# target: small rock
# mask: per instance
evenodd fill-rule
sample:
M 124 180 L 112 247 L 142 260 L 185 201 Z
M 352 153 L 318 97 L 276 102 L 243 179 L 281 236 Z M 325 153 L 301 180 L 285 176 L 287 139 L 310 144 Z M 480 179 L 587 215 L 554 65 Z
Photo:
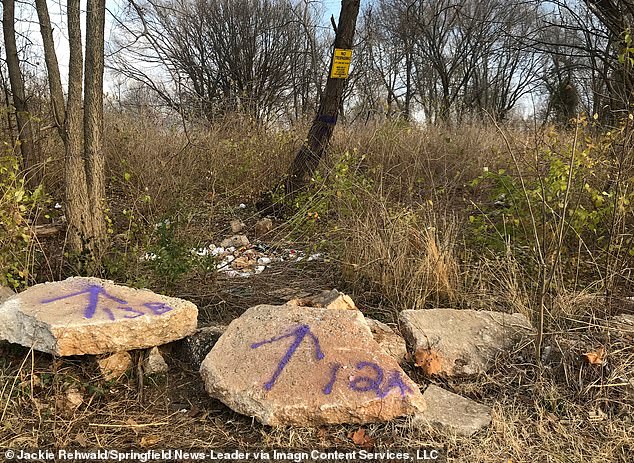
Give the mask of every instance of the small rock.
M 273 228 L 273 221 L 269 218 L 263 218 L 256 223 L 255 228 L 255 237 L 260 238 L 270 232 Z
M 83 395 L 75 388 L 70 388 L 66 393 L 66 400 L 68 405 L 73 411 L 83 404 L 84 400 Z
M 260 265 L 264 265 L 265 266 L 271 264 L 272 260 L 271 258 L 267 257 L 261 257 L 257 259 L 257 263 Z
M 97 360 L 100 371 L 102 375 L 107 381 L 116 380 L 125 374 L 132 366 L 132 358 L 129 352 L 125 351 L 121 351 Z
M 479 404 L 471 400 L 430 384 L 425 391 L 423 395 L 427 405 L 427 409 L 415 417 L 414 422 L 419 425 L 429 425 L 462 436 L 470 436 L 489 425 L 492 419 L 490 407 Z
M 0 339 L 59 356 L 108 353 L 153 347 L 181 338 L 196 331 L 198 309 L 193 303 L 180 299 L 160 295 L 147 290 L 135 289 L 115 284 L 111 281 L 94 278 L 73 277 L 63 281 L 35 285 L 4 302 L 0 307 Z
M 304 298 L 292 299 L 288 301 L 288 304 L 297 306 L 308 307 L 314 307 L 339 310 L 358 310 L 354 302 L 349 296 L 334 289 L 332 290 L 323 290 L 320 294 Z
M 245 225 L 242 221 L 238 219 L 235 219 L 230 221 L 230 225 L 232 232 L 232 233 L 237 234 L 244 230 L 245 226 Z
M 221 242 L 220 246 L 224 248 L 237 247 L 241 247 L 248 246 L 250 243 L 248 239 L 245 235 L 234 235 L 233 237 L 227 238 Z
M 157 374 L 162 374 L 167 373 L 169 369 L 167 364 L 164 359 L 159 350 L 158 347 L 152 347 L 147 354 L 144 360 L 143 366 L 143 370 L 144 374 L 148 375 Z
M 520 314 L 511 315 L 499 312 L 446 309 L 430 309 L 428 310 L 405 310 L 400 313 L 401 328 L 411 353 L 426 374 L 430 375 L 439 374 L 450 376 L 479 374 L 487 371 L 498 354 L 512 349 L 522 338 L 533 334 L 533 329 L 526 317 Z
M 293 424 L 303 426 L 343 423 L 364 423 L 388 421 L 401 416 L 413 415 L 426 407 L 418 387 L 403 371 L 395 360 L 384 352 L 374 340 L 361 312 L 349 310 L 335 310 L 305 307 L 260 305 L 249 309 L 240 317 L 232 322 L 204 360 L 200 370 L 207 391 L 235 411 L 254 418 L 266 425 L 284 425 Z
M 194 370 L 198 371 L 202 362 L 223 333 L 227 330 L 227 326 L 208 326 L 197 329 L 195 333 L 171 344 L 173 354 L 181 360 L 191 365 Z
M 68 418 L 72 417 L 77 409 L 83 404 L 84 400 L 83 395 L 75 388 L 69 388 L 63 396 L 58 396 L 55 401 L 56 412 Z M 38 408 L 42 406 L 41 402 Z
M 0 304 L 4 303 L 3 302 L 16 294 L 13 290 L 9 288 L 4 286 L 0 286 Z
M 386 324 L 370 318 L 366 317 L 365 320 L 371 331 L 374 339 L 386 353 L 396 360 L 399 364 L 403 364 L 407 357 L 407 350 L 405 340 L 389 326 Z

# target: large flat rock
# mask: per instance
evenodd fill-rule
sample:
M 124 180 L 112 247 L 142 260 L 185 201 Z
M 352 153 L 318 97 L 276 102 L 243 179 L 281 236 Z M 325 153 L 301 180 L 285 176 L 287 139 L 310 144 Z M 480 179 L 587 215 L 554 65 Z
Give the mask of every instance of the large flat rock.
M 336 310 L 285 305 L 277 306 L 260 305 L 249 309 L 240 317 L 232 322 L 202 363 L 201 372 L 207 391 L 235 411 L 253 417 L 266 425 L 318 425 L 332 423 L 360 423 L 384 421 L 425 410 L 424 401 L 417 385 L 402 371 L 397 362 L 383 350 L 375 340 L 361 313 L 356 310 Z
M 428 310 L 405 310 L 400 313 L 401 329 L 417 363 L 428 375 L 441 374 L 452 376 L 477 374 L 487 372 L 497 355 L 512 348 L 522 338 L 533 333 L 533 329 L 526 317 L 520 314 L 507 314 L 498 312 L 448 309 L 430 309 Z
M 427 405 L 427 409 L 415 417 L 415 423 L 428 425 L 456 435 L 470 436 L 489 425 L 492 419 L 490 407 L 483 405 L 434 385 L 429 385 L 423 395 Z
M 74 277 L 63 281 L 36 285 L 6 300 L 0 307 L 0 339 L 60 356 L 110 353 L 152 347 L 180 339 L 196 331 L 198 309 L 193 303 L 183 300 L 159 295 L 147 290 L 142 290 L 116 285 L 112 282 L 93 278 Z

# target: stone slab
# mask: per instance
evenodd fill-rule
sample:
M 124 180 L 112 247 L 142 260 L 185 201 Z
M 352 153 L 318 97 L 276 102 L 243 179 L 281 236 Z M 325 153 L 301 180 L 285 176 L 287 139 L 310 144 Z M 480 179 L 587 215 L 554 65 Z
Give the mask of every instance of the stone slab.
M 148 290 L 134 289 L 96 278 L 73 277 L 63 281 L 36 285 L 5 301 L 0 307 L 0 339 L 60 356 L 108 353 L 154 347 L 185 337 L 196 330 L 198 309 L 193 303 L 180 299 L 159 295 Z
M 16 294 L 11 288 L 3 286 L 0 286 L 0 304 Z
M 431 309 L 427 310 L 403 310 L 400 315 L 401 329 L 412 355 L 427 375 L 441 374 L 453 376 L 478 374 L 486 372 L 492 365 L 494 360 L 499 353 L 512 349 L 519 340 L 526 336 L 533 334 L 533 329 L 526 317 L 520 314 L 508 314 L 499 312 L 449 309 Z
M 250 416 L 267 425 L 318 425 L 334 423 L 362 423 L 387 421 L 400 416 L 411 415 L 426 408 L 418 387 L 401 369 L 397 362 L 383 351 L 375 340 L 361 313 L 355 310 L 335 310 L 320 308 L 260 305 L 249 309 L 230 324 L 203 362 L 201 372 L 207 391 L 237 412 Z
M 415 422 L 420 425 L 424 424 L 439 428 L 446 432 L 464 436 L 470 436 L 489 425 L 492 419 L 490 407 L 481 404 L 433 385 L 429 385 L 423 395 L 427 405 L 427 409 L 415 417 Z
M 168 346 L 172 355 L 180 360 L 189 364 L 196 371 L 200 370 L 200 367 L 204 359 L 227 328 L 226 326 L 218 325 L 212 325 L 199 328 L 193 334 L 172 343 Z
M 407 358 L 407 350 L 406 343 L 402 336 L 394 331 L 390 326 L 377 320 L 366 317 L 364 318 L 369 327 L 374 338 L 384 351 L 393 358 L 400 364 L 404 363 Z

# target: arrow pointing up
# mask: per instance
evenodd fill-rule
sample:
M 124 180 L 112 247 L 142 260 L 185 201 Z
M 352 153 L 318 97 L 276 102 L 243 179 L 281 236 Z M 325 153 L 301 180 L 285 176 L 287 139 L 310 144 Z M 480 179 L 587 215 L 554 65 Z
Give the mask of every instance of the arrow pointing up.
M 70 294 L 42 301 L 43 304 L 54 302 L 60 300 L 77 296 L 84 294 L 88 294 L 88 303 L 85 308 L 84 313 L 84 318 L 92 318 L 96 311 L 99 300 L 99 294 L 111 300 L 123 305 L 127 305 L 127 301 L 122 300 L 107 293 L 103 287 L 99 285 L 90 284 L 83 290 Z
M 271 379 L 264 384 L 264 388 L 269 391 L 273 386 L 289 361 L 306 336 L 309 336 L 313 342 L 315 351 L 315 357 L 318 361 L 324 358 L 324 355 L 320 347 L 318 338 L 310 331 L 310 327 L 304 324 L 297 327 L 286 334 L 252 344 L 250 348 L 255 349 L 263 345 L 272 343 L 291 337 L 295 338 L 293 342 L 280 361 Z

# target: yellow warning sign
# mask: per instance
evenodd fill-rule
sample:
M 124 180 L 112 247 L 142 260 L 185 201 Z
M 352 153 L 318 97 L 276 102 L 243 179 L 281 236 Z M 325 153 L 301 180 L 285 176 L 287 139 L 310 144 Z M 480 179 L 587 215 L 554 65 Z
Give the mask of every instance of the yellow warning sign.
M 330 77 L 335 78 L 348 79 L 349 70 L 352 54 L 352 49 L 341 49 L 337 48 L 334 51 L 334 55 Z

